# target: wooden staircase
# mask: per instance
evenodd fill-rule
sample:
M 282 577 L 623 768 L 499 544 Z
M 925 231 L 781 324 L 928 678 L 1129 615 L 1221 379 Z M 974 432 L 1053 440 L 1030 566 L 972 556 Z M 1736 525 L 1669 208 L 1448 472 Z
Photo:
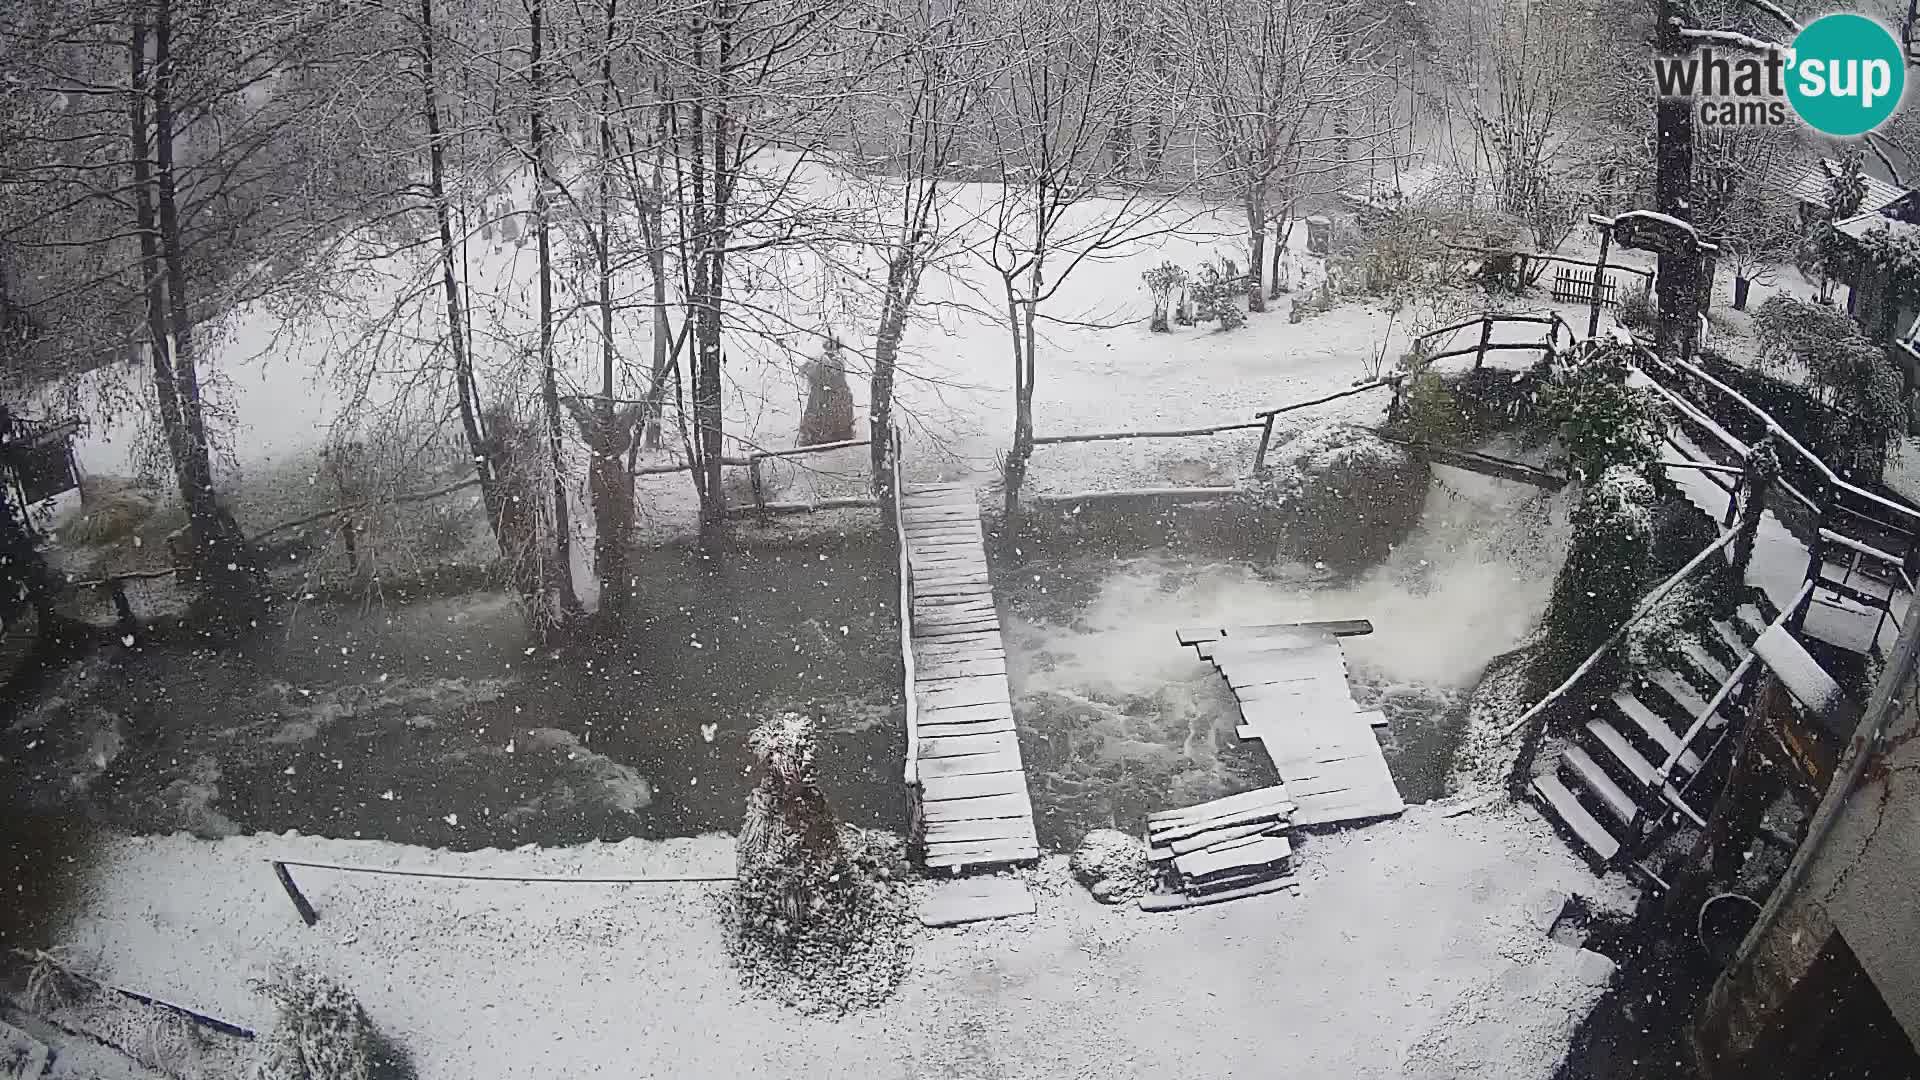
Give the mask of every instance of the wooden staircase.
M 1670 812 L 1702 825 L 1705 820 L 1682 792 L 1716 762 L 1714 751 L 1727 741 L 1739 684 L 1751 676 L 1754 643 L 1771 622 L 1757 606 L 1744 604 L 1731 619 L 1714 619 L 1707 641 L 1687 641 L 1672 665 L 1630 679 L 1575 731 L 1550 768 L 1533 777 L 1529 791 L 1549 817 L 1604 868 L 1632 855 L 1644 824 Z M 1684 737 L 1702 716 L 1706 719 L 1692 745 Z M 1660 769 L 1672 758 L 1672 772 L 1663 780 Z

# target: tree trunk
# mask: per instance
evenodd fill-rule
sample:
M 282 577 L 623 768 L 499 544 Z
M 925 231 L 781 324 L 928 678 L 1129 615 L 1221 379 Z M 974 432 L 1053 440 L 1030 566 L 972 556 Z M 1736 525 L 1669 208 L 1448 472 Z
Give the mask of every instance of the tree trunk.
M 602 349 L 602 387 L 588 446 L 593 454 L 590 484 L 596 526 L 595 571 L 600 587 L 601 612 L 617 617 L 631 588 L 626 553 L 633 513 L 632 477 L 625 467 L 626 453 L 632 437 L 633 414 L 616 406 L 614 323 L 611 261 L 611 174 L 614 151 L 612 122 L 613 54 L 616 25 L 617 0 L 607 0 L 600 70 L 599 160 L 596 192 L 598 233 L 595 250 Z
M 225 601 L 248 604 L 257 599 L 265 584 L 235 519 L 218 501 L 211 476 L 210 442 L 204 420 L 188 294 L 183 235 L 179 219 L 174 154 L 173 71 L 170 0 L 156 0 L 153 30 L 153 130 L 155 158 L 154 178 L 160 249 L 165 270 L 172 376 L 187 443 L 187 458 L 178 470 L 188 487 L 183 492 L 194 537 L 194 574 Z M 216 603 L 211 610 L 235 615 L 234 608 Z
M 424 112 L 428 133 L 429 191 L 438 232 L 440 268 L 460 420 L 478 480 L 488 522 L 503 556 L 511 559 L 514 553 L 501 529 L 498 477 L 500 466 L 479 425 L 480 410 L 472 361 L 467 346 L 466 319 L 461 293 L 461 268 L 457 265 L 451 215 L 445 188 L 444 139 L 437 96 L 433 0 L 421 0 L 421 57 L 424 92 Z
M 1038 299 L 1017 299 L 1010 280 L 1007 284 L 1009 324 L 1013 339 L 1016 404 L 1016 418 L 1012 444 L 1004 469 L 1005 512 L 1009 523 L 1016 519 L 1019 507 L 1018 496 L 1033 448 L 1032 397 L 1036 383 L 1037 335 L 1036 330 Z M 1046 242 L 1043 236 L 1036 241 L 1036 254 L 1030 272 L 1028 297 L 1039 298 L 1044 287 L 1042 253 Z
M 1258 313 L 1266 311 L 1266 297 L 1263 284 L 1260 280 L 1265 261 L 1266 215 L 1265 191 L 1256 188 L 1249 193 L 1246 209 L 1249 227 L 1250 255 L 1248 289 L 1248 304 L 1250 312 Z
M 883 307 L 876 335 L 873 372 L 870 384 L 870 414 L 869 435 L 873 490 L 884 501 L 896 497 L 898 493 L 892 491 L 889 464 L 890 434 L 893 427 L 893 395 L 898 352 L 916 288 L 918 275 L 913 266 L 915 241 L 904 236 L 889 263 Z
M 147 26 L 136 10 L 130 31 L 130 156 L 133 177 L 135 221 L 141 255 L 140 263 L 152 373 L 165 439 L 183 502 L 193 482 L 186 466 L 191 456 L 191 445 L 179 407 L 178 391 L 173 375 L 163 267 L 154 207 L 149 120 L 146 105 L 150 93 Z
M 565 481 L 562 415 L 553 356 L 553 293 L 549 185 L 552 181 L 548 162 L 542 103 L 545 87 L 543 52 L 543 0 L 531 0 L 528 7 L 530 43 L 529 74 L 532 103 L 529 113 L 529 135 L 535 182 L 533 202 L 538 266 L 538 353 L 552 478 L 553 548 L 560 617 L 569 618 L 580 609 L 572 582 L 570 517 Z

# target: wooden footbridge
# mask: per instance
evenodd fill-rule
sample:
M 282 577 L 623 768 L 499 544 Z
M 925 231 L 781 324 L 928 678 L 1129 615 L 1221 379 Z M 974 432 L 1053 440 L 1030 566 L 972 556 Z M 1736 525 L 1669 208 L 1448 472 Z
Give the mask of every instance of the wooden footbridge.
M 971 486 L 950 484 L 902 490 L 897 516 L 901 550 L 903 656 L 908 680 L 906 778 L 915 795 L 915 830 L 927 866 L 955 871 L 1029 861 L 1038 857 L 1038 842 L 1011 706 L 1005 651 L 990 581 L 978 504 Z

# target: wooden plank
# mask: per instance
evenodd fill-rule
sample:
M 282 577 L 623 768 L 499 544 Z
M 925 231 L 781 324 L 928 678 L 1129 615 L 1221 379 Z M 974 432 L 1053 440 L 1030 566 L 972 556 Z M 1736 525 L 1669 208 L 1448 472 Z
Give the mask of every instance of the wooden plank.
M 1004 641 L 997 635 L 990 632 L 982 632 L 968 637 L 939 640 L 915 641 L 914 646 L 916 658 L 937 659 L 960 659 L 1005 657 Z
M 1530 789 L 1573 834 L 1603 861 L 1611 861 L 1619 852 L 1619 842 L 1580 804 L 1572 793 L 1555 775 L 1535 777 Z
M 952 736 L 921 740 L 921 759 L 986 754 L 1008 751 L 1017 753 L 1018 747 L 1017 739 L 1012 734 L 994 733 L 996 734 Z
M 972 680 L 948 680 L 930 683 L 916 683 L 915 691 L 917 700 L 924 709 L 945 709 L 951 707 L 975 705 L 996 705 L 1010 708 L 1009 691 L 1004 680 L 976 679 Z
M 1631 721 L 1657 745 L 1666 756 L 1682 750 L 1682 741 L 1672 728 L 1647 705 L 1631 693 L 1623 689 L 1615 692 L 1610 700 L 1626 719 Z M 1697 754 L 1688 748 L 1679 758 L 1676 764 L 1689 773 L 1697 772 L 1702 764 Z
M 1262 835 L 1282 827 L 1274 823 L 1262 822 L 1219 829 L 1172 841 L 1166 846 L 1172 855 L 1180 855 L 1202 850 L 1232 841 Z
M 962 599 L 982 598 L 990 600 L 993 595 L 991 585 L 982 575 L 982 580 L 962 582 L 958 581 L 921 583 L 917 581 L 913 584 L 916 607 L 924 600 L 941 598 Z
M 1006 663 L 1003 656 L 972 659 L 946 659 L 930 660 L 923 666 L 916 666 L 916 679 L 927 681 L 956 678 L 1006 675 Z
M 923 642 L 917 634 L 915 640 L 916 649 L 922 645 L 942 648 L 981 644 L 1004 647 L 1003 635 L 997 629 L 989 631 L 974 631 L 935 635 L 927 635 Z
M 916 570 L 914 574 L 914 584 L 916 592 L 938 585 L 969 584 L 990 584 L 988 570 L 984 563 L 951 563 L 942 569 Z
M 916 622 L 923 616 L 932 618 L 957 616 L 969 614 L 994 614 L 996 610 L 990 590 L 979 590 L 973 595 L 956 595 L 943 593 L 938 595 L 916 594 L 913 604 Z
M 982 703 L 931 707 L 920 710 L 921 724 L 960 724 L 1013 719 L 1013 713 L 1011 703 L 1001 698 Z
M 1250 843 L 1180 855 L 1173 860 L 1176 871 L 1190 878 L 1203 878 L 1229 871 L 1247 871 L 1284 864 L 1291 858 L 1292 850 L 1289 841 L 1283 836 L 1259 837 Z
M 967 735 L 993 734 L 1016 731 L 1014 723 L 1011 719 L 1000 719 L 954 724 L 929 724 L 923 720 L 916 727 L 922 738 L 944 738 Z
M 1231 825 L 1250 824 L 1259 822 L 1280 823 L 1287 819 L 1294 809 L 1289 803 L 1276 807 L 1256 808 L 1222 816 L 1207 822 L 1184 822 L 1173 825 L 1154 834 L 1153 841 L 1157 844 L 1169 844 L 1173 841 Z
M 1213 660 L 1217 664 L 1226 659 L 1265 653 L 1309 649 L 1334 645 L 1335 638 L 1323 633 L 1298 632 L 1256 637 L 1229 637 L 1201 643 L 1194 647 L 1202 658 Z
M 943 619 L 932 625 L 923 626 L 922 620 L 916 617 L 915 622 L 915 640 L 923 640 L 937 636 L 943 633 L 966 633 L 999 628 L 998 615 L 974 613 L 971 617 Z
M 1337 637 L 1364 635 L 1374 632 L 1370 621 L 1365 619 L 1351 619 L 1269 624 L 1234 627 L 1207 627 L 1183 628 L 1176 631 L 1176 638 L 1181 646 L 1190 646 L 1202 642 L 1230 636 L 1258 636 L 1263 632 L 1303 629 L 1330 634 Z
M 1716 658 L 1707 653 L 1696 640 L 1688 639 L 1681 643 L 1679 650 L 1684 657 L 1716 684 L 1725 682 L 1731 676 L 1731 671 Z
M 1012 818 L 993 818 L 970 820 L 929 820 L 925 822 L 924 835 L 929 846 L 941 843 L 982 843 L 1006 840 L 1032 842 L 1034 838 L 1034 829 L 1030 819 Z
M 1612 815 L 1624 824 L 1631 821 L 1635 814 L 1636 807 L 1633 800 L 1615 784 L 1582 748 L 1576 745 L 1569 745 L 1564 749 L 1560 761 L 1569 767 L 1581 784 L 1595 794 Z
M 1141 897 L 1137 904 L 1141 910 L 1151 912 L 1173 911 L 1276 892 L 1294 890 L 1298 884 L 1290 878 L 1282 877 L 1233 889 L 1202 895 L 1174 894 L 1153 894 Z
M 974 798 L 997 795 L 1026 794 L 1028 790 L 1024 772 L 1008 772 L 939 777 L 925 779 L 920 787 L 923 803 L 947 799 Z
M 994 865 L 1029 861 L 1039 858 L 1038 842 L 998 841 L 978 844 L 946 844 L 928 848 L 924 863 L 930 869 L 984 865 Z
M 966 755 L 955 757 L 920 758 L 917 772 L 924 782 L 951 777 L 992 774 L 1009 772 L 1022 773 L 1022 763 L 1017 751 L 1001 751 L 990 753 Z
M 1287 801 L 1285 785 L 1276 785 L 1227 796 L 1186 807 L 1149 813 L 1147 817 L 1150 827 L 1156 823 L 1189 823 L 1209 820 L 1225 814 Z
M 1028 793 L 1023 791 L 1016 794 L 1004 794 L 954 799 L 922 800 L 922 817 L 925 822 L 1005 819 L 1013 818 L 1031 821 L 1033 809 Z
M 1848 729 L 1845 720 L 1856 714 L 1852 704 L 1837 683 L 1787 631 L 1783 625 L 1773 625 L 1756 640 L 1754 650 L 1763 662 L 1799 704 L 1832 730 Z
M 1030 914 L 1036 910 L 1035 902 L 1024 882 L 1014 877 L 994 877 L 981 879 L 966 879 L 936 883 L 922 903 L 918 913 L 919 922 L 928 927 L 936 928 Z

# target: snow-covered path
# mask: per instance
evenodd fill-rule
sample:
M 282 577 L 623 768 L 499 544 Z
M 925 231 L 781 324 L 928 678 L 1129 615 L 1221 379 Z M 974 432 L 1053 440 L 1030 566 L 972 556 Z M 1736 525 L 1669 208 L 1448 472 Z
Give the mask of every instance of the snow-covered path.
M 322 919 L 304 927 L 273 878 L 268 857 L 510 874 L 726 874 L 733 861 L 729 837 L 458 854 L 370 842 L 255 836 L 210 842 L 179 836 L 104 841 L 87 895 L 63 939 L 108 978 L 257 1027 L 270 1023 L 269 1007 L 247 984 L 278 961 L 299 960 L 342 977 L 380 1025 L 412 1053 L 420 1080 L 580 1077 L 985 1078 L 1291 1076 L 1335 1079 L 1462 1075 L 1495 1065 L 1502 1078 L 1548 1077 L 1578 1020 L 1597 997 L 1605 968 L 1546 938 L 1541 905 L 1574 890 L 1609 906 L 1621 903 L 1617 882 L 1596 880 L 1528 809 L 1500 806 L 1448 818 L 1439 805 L 1413 808 L 1400 820 L 1303 842 L 1298 891 L 1165 917 L 1098 905 L 1068 879 L 1058 856 L 1035 871 L 1036 916 L 919 936 L 909 982 L 882 1008 L 837 1020 L 807 1017 L 745 993 L 728 965 L 715 907 L 722 885 L 517 885 L 394 879 L 297 870 Z

